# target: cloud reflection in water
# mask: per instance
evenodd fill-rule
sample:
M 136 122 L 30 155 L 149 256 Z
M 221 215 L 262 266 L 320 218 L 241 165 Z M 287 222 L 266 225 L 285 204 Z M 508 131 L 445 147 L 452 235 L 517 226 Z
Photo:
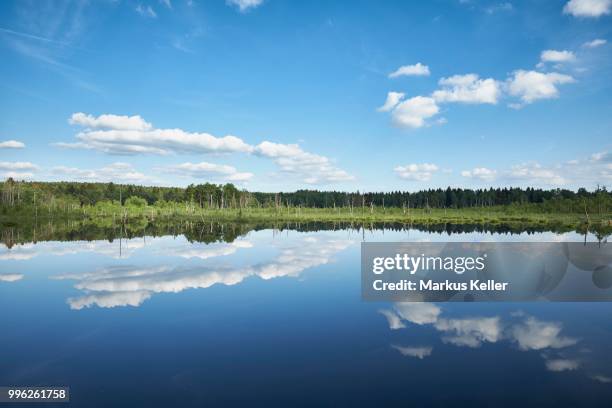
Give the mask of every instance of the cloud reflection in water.
M 78 280 L 74 287 L 87 293 L 83 296 L 68 299 L 68 303 L 72 309 L 79 310 L 86 307 L 96 306 L 106 308 L 121 306 L 139 306 L 155 293 L 176 293 L 187 289 L 206 288 L 219 284 L 230 286 L 237 284 L 250 277 L 256 276 L 264 280 L 281 277 L 298 277 L 304 270 L 329 263 L 335 254 L 351 245 L 352 241 L 335 239 L 328 237 L 307 235 L 299 239 L 290 246 L 281 249 L 279 254 L 270 261 L 240 267 L 223 265 L 219 266 L 181 266 L 173 267 L 168 265 L 150 266 L 132 266 L 126 265 L 109 267 L 93 272 L 59 275 L 55 279 Z M 218 244 L 213 248 L 199 248 L 195 247 L 177 251 L 174 255 L 189 258 L 207 259 L 231 254 L 241 248 L 252 248 L 253 244 L 245 240 L 227 244 Z

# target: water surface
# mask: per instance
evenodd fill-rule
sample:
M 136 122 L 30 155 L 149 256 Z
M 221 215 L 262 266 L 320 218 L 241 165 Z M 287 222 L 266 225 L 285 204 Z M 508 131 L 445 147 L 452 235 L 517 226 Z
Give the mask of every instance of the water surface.
M 73 407 L 144 406 L 148 407 L 233 405 L 334 406 L 378 406 L 384 403 L 417 406 L 610 406 L 612 402 L 612 309 L 609 303 L 379 303 L 361 301 L 359 249 L 360 241 L 583 241 L 585 236 L 575 233 L 534 232 L 524 233 L 397 230 L 383 229 L 345 229 L 310 231 L 288 229 L 218 230 L 169 235 L 87 240 L 50 240 L 34 242 L 12 242 L 0 246 L 0 385 L 69 385 Z

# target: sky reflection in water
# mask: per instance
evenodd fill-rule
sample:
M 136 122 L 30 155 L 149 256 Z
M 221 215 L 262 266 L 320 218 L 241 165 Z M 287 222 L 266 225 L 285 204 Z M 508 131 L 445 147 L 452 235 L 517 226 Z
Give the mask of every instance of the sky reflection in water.
M 536 406 L 575 405 L 609 406 L 612 396 L 612 315 L 609 304 L 501 303 L 460 304 L 440 303 L 367 303 L 360 300 L 359 243 L 363 239 L 374 241 L 467 241 L 500 240 L 530 241 L 583 240 L 578 234 L 501 235 L 469 233 L 448 236 L 415 231 L 403 232 L 377 231 L 362 234 L 346 230 L 310 232 L 264 230 L 247 234 L 231 242 L 191 243 L 181 236 L 108 241 L 43 242 L 0 248 L 0 319 L 4 328 L 0 343 L 0 383 L 26 385 L 49 384 L 71 385 L 73 392 L 73 406 L 137 405 L 166 406 L 180 402 L 184 407 L 205 404 L 239 405 L 254 402 L 300 405 L 371 405 L 375 403 L 412 401 L 415 405 L 532 405 Z

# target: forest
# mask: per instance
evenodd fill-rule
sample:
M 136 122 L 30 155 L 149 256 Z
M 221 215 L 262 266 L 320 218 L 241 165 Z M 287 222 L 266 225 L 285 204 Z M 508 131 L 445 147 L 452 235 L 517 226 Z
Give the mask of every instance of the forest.
M 353 192 L 302 190 L 276 193 L 247 191 L 232 184 L 193 184 L 184 188 L 104 183 L 55 182 L 26 182 L 7 179 L 1 186 L 0 209 L 0 223 L 3 239 L 13 241 L 14 231 L 21 231 L 22 236 L 40 236 L 42 224 L 51 225 L 55 232 L 67 228 L 67 234 L 76 236 L 84 231 L 103 231 L 110 236 L 118 231 L 172 229 L 187 224 L 205 225 L 212 222 L 225 223 L 259 223 L 263 225 L 322 223 L 329 225 L 348 223 L 354 227 L 393 223 L 412 226 L 420 225 L 424 228 L 440 228 L 447 231 L 457 225 L 504 231 L 522 230 L 593 231 L 602 236 L 612 233 L 612 193 L 602 186 L 590 191 L 582 188 L 575 191 L 565 189 L 507 188 L 472 189 L 450 188 L 415 191 L 369 192 Z
M 557 211 L 572 212 L 583 211 L 585 204 L 596 213 L 609 213 L 612 208 L 612 193 L 603 186 L 591 191 L 581 188 L 576 191 L 566 189 L 506 188 L 471 189 L 454 188 L 421 190 L 414 192 L 402 191 L 380 192 L 351 192 L 308 190 L 298 190 L 294 192 L 252 192 L 238 189 L 234 184 L 191 184 L 185 188 L 175 187 L 144 186 L 109 183 L 58 182 L 32 182 L 16 181 L 10 178 L 3 182 L 1 202 L 2 207 L 39 207 L 92 206 L 101 203 L 152 205 L 164 206 L 169 203 L 190 203 L 202 208 L 228 209 L 254 207 L 289 207 L 322 208 L 348 207 L 443 208 L 453 209 L 532 204 L 546 204 Z

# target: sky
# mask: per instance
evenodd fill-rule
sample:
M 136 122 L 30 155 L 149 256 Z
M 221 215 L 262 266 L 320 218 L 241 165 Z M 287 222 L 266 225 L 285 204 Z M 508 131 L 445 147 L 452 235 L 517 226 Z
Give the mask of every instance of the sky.
M 107 181 L 149 185 L 184 186 L 193 183 L 233 183 L 242 188 L 260 191 L 290 191 L 301 188 L 354 191 L 416 190 L 443 187 L 491 187 L 592 188 L 612 185 L 612 0 L 506 1 L 472 0 L 390 1 L 186 0 L 100 0 L 48 1 L 0 1 L 0 177 L 33 180 Z

